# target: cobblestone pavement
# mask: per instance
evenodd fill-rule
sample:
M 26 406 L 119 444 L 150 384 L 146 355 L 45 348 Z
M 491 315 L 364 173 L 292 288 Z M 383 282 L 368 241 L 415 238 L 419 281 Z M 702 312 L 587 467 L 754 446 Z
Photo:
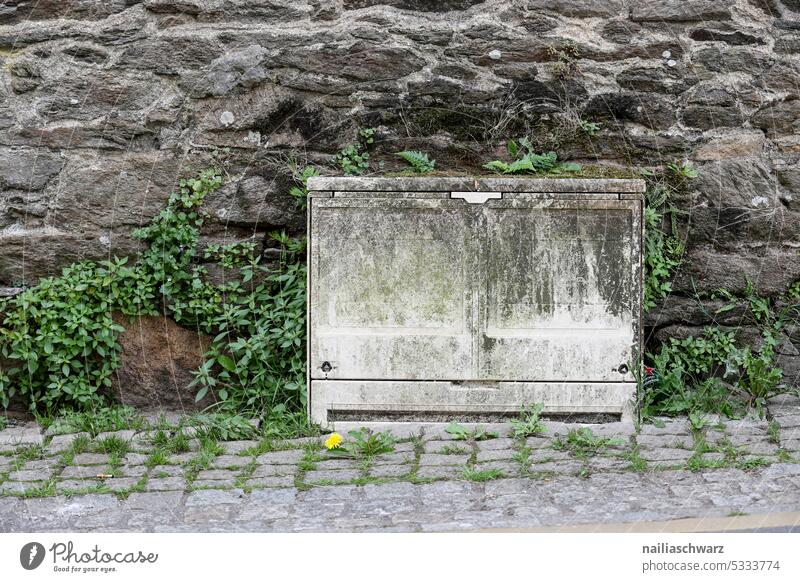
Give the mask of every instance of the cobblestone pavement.
M 795 403 L 774 409 L 774 420 L 711 420 L 704 427 L 692 427 L 684 419 L 643 426 L 638 433 L 631 424 L 580 425 L 549 422 L 543 436 L 512 439 L 506 426 L 493 427 L 498 438 L 457 440 L 440 430 L 425 430 L 395 445 L 393 452 L 359 460 L 330 458 L 318 437 L 288 441 L 209 441 L 180 428 L 106 433 L 90 438 L 86 434 L 48 436 L 29 424 L 0 431 L 0 531 L 428 531 L 547 526 L 800 511 L 800 407 Z M 584 426 L 592 433 L 575 431 Z

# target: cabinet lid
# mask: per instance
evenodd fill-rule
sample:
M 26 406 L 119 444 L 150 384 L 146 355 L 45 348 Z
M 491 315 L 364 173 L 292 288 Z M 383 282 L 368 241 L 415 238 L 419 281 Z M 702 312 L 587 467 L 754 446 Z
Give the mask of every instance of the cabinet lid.
M 388 192 L 477 192 L 520 192 L 543 193 L 606 193 L 637 194 L 645 191 L 645 181 L 640 179 L 623 179 L 605 178 L 601 179 L 575 178 L 459 177 L 336 177 L 318 176 L 308 179 L 308 191 Z

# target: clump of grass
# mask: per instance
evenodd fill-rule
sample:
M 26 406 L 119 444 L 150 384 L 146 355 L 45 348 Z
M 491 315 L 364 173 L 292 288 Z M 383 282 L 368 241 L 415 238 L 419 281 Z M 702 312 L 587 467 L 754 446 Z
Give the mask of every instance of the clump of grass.
M 770 465 L 770 461 L 764 458 L 758 457 L 757 458 L 745 459 L 736 461 L 735 467 L 742 470 L 751 470 L 756 468 Z
M 499 469 L 487 469 L 481 470 L 471 466 L 469 466 L 464 469 L 463 474 L 464 479 L 469 481 L 482 482 L 488 481 L 504 477 L 504 473 Z
M 686 463 L 686 468 L 691 471 L 695 472 L 707 469 L 721 468 L 727 466 L 727 463 L 725 459 L 705 459 L 700 455 L 693 455 Z
M 103 439 L 99 442 L 97 444 L 98 451 L 107 454 L 114 456 L 121 457 L 125 455 L 129 452 L 130 448 L 129 442 L 115 436 L 110 436 Z
M 546 431 L 546 427 L 544 423 L 540 418 L 540 414 L 544 408 L 544 404 L 534 404 L 529 407 L 523 407 L 519 418 L 511 420 L 512 432 L 514 438 L 523 438 L 542 434 Z
M 767 428 L 768 442 L 778 445 L 780 444 L 780 425 L 775 419 L 771 419 L 768 424 Z
M 159 448 L 154 448 L 150 453 L 145 461 L 145 465 L 149 468 L 156 467 L 154 466 L 164 465 L 169 463 L 169 455 L 164 450 Z

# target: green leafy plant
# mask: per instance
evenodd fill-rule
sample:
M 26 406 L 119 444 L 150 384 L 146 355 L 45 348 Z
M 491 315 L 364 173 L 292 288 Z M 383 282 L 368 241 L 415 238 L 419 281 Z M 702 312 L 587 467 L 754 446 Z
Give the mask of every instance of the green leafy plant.
M 477 441 L 486 440 L 499 437 L 496 432 L 487 432 L 485 427 L 479 426 L 476 427 L 471 430 L 460 424 L 453 422 L 446 426 L 444 430 L 456 440 L 473 440 Z
M 218 412 L 259 414 L 301 410 L 306 402 L 304 345 L 305 335 L 306 266 L 303 262 L 305 239 L 290 239 L 283 233 L 273 233 L 272 239 L 278 243 L 281 251 L 276 264 L 266 266 L 261 264 L 261 257 L 249 257 L 247 265 L 240 270 L 242 282 L 234 281 L 227 286 L 225 300 L 218 312 L 206 322 L 214 335 L 204 363 L 196 372 L 192 385 L 198 388 L 196 397 L 199 402 L 209 393 L 216 395 Z
M 120 366 L 118 335 L 124 328 L 112 318 L 113 310 L 128 314 L 154 312 L 151 302 L 153 291 L 139 280 L 134 269 L 127 266 L 125 258 L 98 262 L 81 262 L 64 269 L 61 276 L 43 279 L 35 286 L 11 298 L 0 301 L 0 354 L 12 363 L 0 373 L 0 405 L 7 407 L 12 397 L 19 395 L 31 411 L 50 414 L 62 408 L 93 409 L 109 403 L 113 373 Z
M 620 440 L 596 436 L 590 428 L 586 427 L 569 430 L 566 436 L 555 439 L 553 446 L 556 450 L 565 450 L 569 451 L 577 457 L 581 458 L 601 454 L 607 448 L 613 446 L 621 446 L 625 443 Z
M 684 179 L 692 179 L 697 177 L 700 174 L 690 161 L 686 160 L 680 161 L 677 160 L 666 165 L 667 170 L 677 177 Z
M 578 66 L 579 50 L 576 44 L 570 40 L 558 47 L 554 46 L 548 47 L 548 52 L 551 57 L 555 57 L 556 61 L 552 66 L 552 74 L 556 79 L 565 80 L 572 77 L 581 70 Z
M 290 193 L 295 199 L 300 208 L 305 209 L 307 205 L 308 193 L 307 185 L 309 178 L 319 176 L 319 171 L 312 166 L 307 166 L 300 170 L 293 171 L 293 176 L 297 184 L 290 189 Z
M 544 408 L 544 404 L 534 404 L 526 408 L 527 407 L 523 407 L 519 418 L 511 420 L 512 433 L 515 438 L 523 438 L 544 433 L 547 429 L 544 423 L 540 418 L 540 414 Z
M 411 167 L 414 172 L 423 174 L 432 172 L 435 168 L 435 160 L 430 160 L 427 154 L 420 151 L 403 151 L 395 154 L 405 160 Z
M 724 332 L 714 327 L 707 327 L 701 336 L 684 338 L 680 340 L 673 338 L 663 346 L 658 354 L 648 354 L 647 358 L 652 362 L 653 381 L 642 390 L 641 412 L 643 416 L 687 414 L 693 411 L 723 414 L 730 417 L 738 415 L 741 407 L 736 404 L 730 391 L 714 373 L 721 374 L 736 350 L 734 332 Z
M 536 153 L 528 138 L 523 137 L 518 142 L 511 140 L 507 143 L 507 150 L 513 161 L 509 163 L 497 160 L 486 163 L 483 167 L 501 174 L 554 174 L 576 172 L 581 169 L 580 164 L 570 163 L 561 163 L 557 161 L 557 155 L 554 151 L 541 154 Z
M 581 119 L 579 119 L 578 124 L 580 128 L 584 133 L 590 137 L 594 137 L 601 129 L 601 125 L 597 123 Z
M 363 175 L 369 168 L 370 153 L 367 151 L 374 141 L 374 129 L 370 128 L 366 128 L 359 131 L 359 141 L 340 150 L 336 157 L 337 162 L 345 175 Z
M 374 432 L 366 428 L 349 431 L 348 434 L 350 440 L 341 442 L 337 447 L 329 450 L 328 453 L 330 457 L 341 457 L 359 459 L 369 459 L 377 455 L 394 452 L 395 446 L 395 439 L 390 432 Z
M 755 294 L 752 284 L 748 283 L 743 300 L 725 291 L 718 291 L 714 296 L 727 298 L 728 303 L 717 310 L 717 313 L 727 311 L 743 303 L 748 307 L 753 319 L 762 329 L 761 347 L 756 350 L 749 346 L 738 346 L 733 332 L 713 327 L 705 328 L 701 336 L 670 340 L 657 355 L 647 354 L 653 365 L 652 381 L 642 388 L 642 415 L 687 413 L 691 416 L 709 412 L 740 417 L 749 407 L 762 415 L 768 399 L 789 390 L 781 384 L 782 372 L 775 362 L 776 335 L 780 330 L 783 322 L 774 315 L 770 301 Z
M 759 351 L 754 353 L 749 347 L 743 349 L 739 359 L 743 373 L 737 385 L 746 396 L 748 405 L 756 410 L 759 414 L 763 414 L 768 399 L 786 391 L 779 386 L 782 376 L 782 370 L 775 366 L 773 348 L 765 344 Z
M 649 310 L 672 291 L 671 280 L 672 274 L 682 263 L 685 249 L 677 230 L 677 210 L 672 201 L 674 189 L 665 182 L 649 181 L 645 197 L 644 219 L 645 223 L 644 256 L 644 310 Z M 646 173 L 646 177 L 653 177 L 653 173 Z

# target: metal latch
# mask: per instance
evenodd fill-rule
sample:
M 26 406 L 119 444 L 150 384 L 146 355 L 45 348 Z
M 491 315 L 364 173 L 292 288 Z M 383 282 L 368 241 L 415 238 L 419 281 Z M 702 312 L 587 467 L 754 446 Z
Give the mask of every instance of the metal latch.
M 473 191 L 471 192 L 451 192 L 450 197 L 453 199 L 464 199 L 467 203 L 474 204 L 482 204 L 491 199 L 502 199 L 502 192 L 477 192 Z

